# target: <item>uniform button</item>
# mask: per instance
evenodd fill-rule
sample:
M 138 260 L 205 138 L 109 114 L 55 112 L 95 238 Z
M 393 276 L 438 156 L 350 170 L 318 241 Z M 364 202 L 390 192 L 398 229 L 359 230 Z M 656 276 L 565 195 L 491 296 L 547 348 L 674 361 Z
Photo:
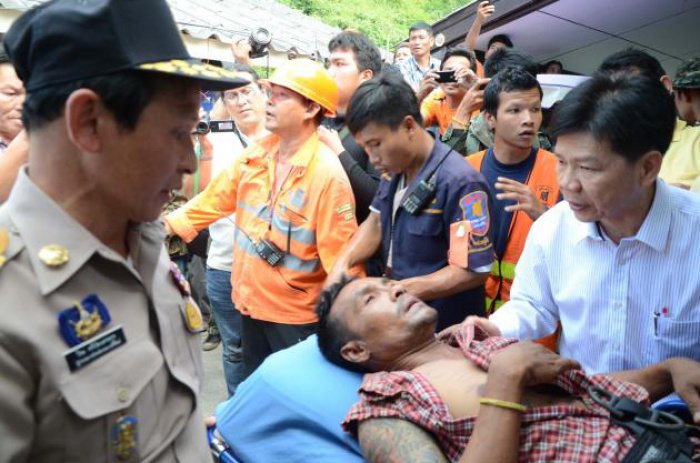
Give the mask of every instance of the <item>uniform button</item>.
M 129 390 L 123 387 L 120 387 L 116 389 L 118 401 L 124 403 L 128 401 L 129 399 Z

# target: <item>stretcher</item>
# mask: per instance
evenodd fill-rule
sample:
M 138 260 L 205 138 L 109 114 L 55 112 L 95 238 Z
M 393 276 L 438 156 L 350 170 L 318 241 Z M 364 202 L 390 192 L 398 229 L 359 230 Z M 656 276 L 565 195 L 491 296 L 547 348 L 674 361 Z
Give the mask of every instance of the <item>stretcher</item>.
M 687 423 L 692 423 L 693 421 L 690 411 L 687 404 L 675 393 L 673 393 L 656 402 L 652 406 L 652 408 L 667 412 L 677 416 Z
M 210 448 L 217 462 L 224 463 L 243 463 L 236 456 L 232 448 L 226 443 L 217 430 L 215 426 L 207 429 L 208 437 Z M 692 417 L 687 405 L 678 395 L 674 393 L 654 403 L 652 408 L 667 412 L 677 416 L 688 423 L 692 423 Z
M 207 434 L 210 448 L 215 459 L 215 461 L 222 463 L 242 463 L 235 455 L 231 448 L 223 439 L 217 430 L 215 426 L 207 428 Z

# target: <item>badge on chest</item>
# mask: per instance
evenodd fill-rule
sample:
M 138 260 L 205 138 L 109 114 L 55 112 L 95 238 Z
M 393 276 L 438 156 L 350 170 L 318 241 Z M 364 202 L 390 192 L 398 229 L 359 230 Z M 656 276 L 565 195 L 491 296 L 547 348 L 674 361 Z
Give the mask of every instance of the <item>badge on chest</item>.
M 191 295 L 190 286 L 183 274 L 180 271 L 176 264 L 171 263 L 170 270 L 170 274 L 172 279 L 185 301 L 184 305 L 181 305 L 181 311 L 185 325 L 188 331 L 192 333 L 199 333 L 205 330 L 201 311 Z
M 58 316 L 59 330 L 62 337 L 71 349 L 64 353 L 64 357 L 72 373 L 89 364 L 126 343 L 126 339 L 122 327 L 117 326 L 107 330 L 107 326 L 111 323 L 111 317 L 107 308 L 97 295 L 91 293 L 81 301 L 76 301 L 74 305 L 59 312 Z

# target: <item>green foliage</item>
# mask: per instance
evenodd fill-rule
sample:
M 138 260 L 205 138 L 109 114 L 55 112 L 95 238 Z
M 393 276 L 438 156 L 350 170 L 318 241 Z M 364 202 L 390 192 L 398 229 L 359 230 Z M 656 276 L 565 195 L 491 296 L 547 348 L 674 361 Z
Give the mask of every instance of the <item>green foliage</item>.
M 367 0 L 279 0 L 284 4 L 301 11 L 330 25 L 343 29 L 350 28 L 357 29 L 371 38 L 379 46 L 390 50 L 408 36 L 408 28 L 417 21 L 423 21 L 431 24 L 455 10 L 471 3 L 476 0 Z
M 270 76 L 274 70 L 274 68 L 270 68 L 268 74 L 268 70 L 267 66 L 261 65 L 252 65 L 252 67 L 257 73 L 260 78 L 265 79 L 269 78 L 269 74 Z

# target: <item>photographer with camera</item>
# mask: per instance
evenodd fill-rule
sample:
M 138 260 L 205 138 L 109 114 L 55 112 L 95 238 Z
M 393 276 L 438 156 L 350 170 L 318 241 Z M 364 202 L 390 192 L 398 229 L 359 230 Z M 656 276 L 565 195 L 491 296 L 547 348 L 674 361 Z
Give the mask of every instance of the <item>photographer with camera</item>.
M 435 76 L 434 81 L 438 85 L 421 104 L 421 113 L 423 117 L 425 127 L 437 125 L 442 136 L 451 124 L 459 124 L 461 128 L 466 125 L 473 115 L 478 114 L 483 100 L 483 87 L 488 81 L 478 79 L 475 73 L 476 69 L 476 57 L 472 51 L 462 48 L 454 48 L 447 51 L 441 64 L 440 72 L 432 72 Z
M 319 138 L 317 130 L 324 115 L 335 115 L 338 99 L 338 88 L 329 73 L 316 63 L 306 59 L 297 59 L 281 65 L 269 79 L 265 126 L 272 134 L 249 146 L 232 165 L 213 179 L 206 190 L 189 202 L 186 207 L 166 217 L 167 227 L 187 241 L 193 239 L 199 230 L 220 219 L 235 213 L 236 226 L 232 273 L 233 301 L 240 312 L 244 371 L 247 377 L 269 354 L 295 344 L 315 331 L 317 319 L 314 307 L 322 286 L 338 255 L 357 229 L 353 196 L 349 182 L 338 158 Z

